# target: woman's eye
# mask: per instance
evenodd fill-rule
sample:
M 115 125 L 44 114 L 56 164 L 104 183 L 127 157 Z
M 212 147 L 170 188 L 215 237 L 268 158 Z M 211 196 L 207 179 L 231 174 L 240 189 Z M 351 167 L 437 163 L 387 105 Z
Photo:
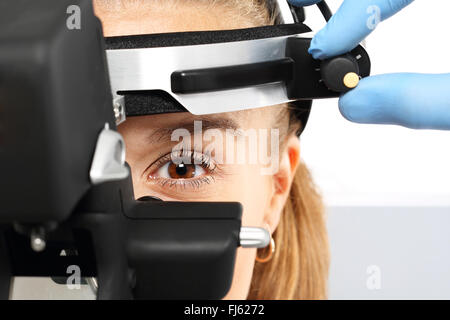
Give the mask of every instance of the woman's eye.
M 209 155 L 193 151 L 178 151 L 165 155 L 153 163 L 145 170 L 146 182 L 151 185 L 155 186 L 159 186 L 161 190 L 169 188 L 181 188 L 185 191 L 187 187 L 198 189 L 204 185 L 209 185 L 214 182 L 216 176 L 220 176 L 221 169 Z
M 201 165 L 180 163 L 177 164 L 171 161 L 169 161 L 155 172 L 152 176 L 156 178 L 177 179 L 190 179 L 195 178 L 201 176 L 205 174 L 205 169 Z

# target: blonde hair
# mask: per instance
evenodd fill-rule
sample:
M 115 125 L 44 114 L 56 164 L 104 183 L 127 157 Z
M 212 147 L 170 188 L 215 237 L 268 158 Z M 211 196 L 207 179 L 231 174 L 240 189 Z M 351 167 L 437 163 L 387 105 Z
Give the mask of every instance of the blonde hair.
M 273 11 L 274 6 L 268 4 L 274 2 L 270 0 L 183 0 L 98 0 L 93 0 L 95 8 L 108 11 L 117 12 L 124 10 L 135 10 L 139 12 L 144 12 L 148 9 L 156 7 L 160 7 L 164 10 L 176 10 L 178 5 L 198 7 L 204 9 L 213 8 L 220 5 L 222 19 L 240 19 L 240 23 L 249 22 L 254 26 L 274 24 L 276 17 L 274 9 Z M 236 12 L 240 13 L 236 17 Z
M 288 199 L 283 210 L 279 224 L 273 235 L 276 245 L 276 250 L 271 260 L 265 264 L 256 262 L 248 298 L 252 300 L 285 299 L 327 299 L 327 283 L 329 263 L 328 240 L 323 207 L 320 195 L 317 192 L 305 163 L 300 163 L 295 175 Z M 257 253 L 262 257 L 268 253 Z
M 301 162 L 298 167 L 291 187 L 289 196 L 282 213 L 279 224 L 273 235 L 277 248 L 271 260 L 265 263 L 256 263 L 254 269 L 250 290 L 247 298 L 252 300 L 263 299 L 327 299 L 327 284 L 329 265 L 329 251 L 325 215 L 322 199 L 315 186 L 312 178 L 305 164 Z M 266 0 L 235 0 L 226 2 L 230 5 L 245 6 L 244 14 L 254 18 L 256 23 L 260 25 L 272 25 L 278 20 L 277 13 L 272 5 Z M 295 134 L 302 125 L 294 114 L 295 106 L 282 113 L 284 117 L 289 117 L 288 134 Z M 258 252 L 262 257 L 267 253 Z

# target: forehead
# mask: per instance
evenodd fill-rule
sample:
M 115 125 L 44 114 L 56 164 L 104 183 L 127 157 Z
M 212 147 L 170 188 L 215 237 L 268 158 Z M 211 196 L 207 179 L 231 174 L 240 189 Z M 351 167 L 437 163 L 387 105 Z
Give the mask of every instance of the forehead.
M 122 124 L 118 127 L 122 131 L 134 131 L 144 129 L 154 129 L 165 128 L 169 130 L 174 130 L 180 128 L 192 129 L 195 121 L 200 121 L 203 129 L 213 128 L 224 129 L 232 129 L 263 128 L 270 128 L 276 118 L 277 111 L 283 106 L 271 106 L 262 108 L 250 110 L 240 111 L 199 116 L 193 115 L 187 112 L 161 114 L 153 115 L 130 117 Z

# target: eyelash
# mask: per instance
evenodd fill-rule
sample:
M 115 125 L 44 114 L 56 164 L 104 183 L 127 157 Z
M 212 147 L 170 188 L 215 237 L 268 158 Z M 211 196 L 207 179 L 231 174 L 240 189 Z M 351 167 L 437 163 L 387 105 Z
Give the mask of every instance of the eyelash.
M 203 185 L 213 183 L 220 170 L 219 166 L 212 160 L 210 156 L 194 151 L 178 151 L 172 152 L 163 156 L 149 166 L 145 172 L 150 172 L 149 174 L 145 173 L 147 178 L 147 182 L 151 183 L 155 183 L 161 187 L 176 188 L 176 189 L 181 188 L 185 189 L 188 187 L 198 189 Z M 172 157 L 189 157 L 192 164 L 199 165 L 204 169 L 208 171 L 208 174 L 199 177 L 187 179 L 174 179 L 158 177 L 152 177 L 151 175 L 169 162 L 172 162 Z

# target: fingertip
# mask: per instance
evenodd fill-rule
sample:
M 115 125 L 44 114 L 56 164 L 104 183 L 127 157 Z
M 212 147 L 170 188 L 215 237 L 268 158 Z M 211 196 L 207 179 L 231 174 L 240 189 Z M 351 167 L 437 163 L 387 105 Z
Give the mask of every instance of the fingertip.
M 349 91 L 340 97 L 339 102 L 339 110 L 343 117 L 352 122 L 364 124 L 384 124 L 393 123 L 394 120 L 393 115 L 395 108 L 391 107 L 396 104 L 392 100 L 392 91 L 396 91 L 394 88 L 390 89 L 389 82 L 385 76 L 373 76 L 361 79 L 357 87 Z
M 312 54 L 313 58 L 322 60 L 337 56 L 351 50 L 347 49 L 350 47 L 349 40 L 342 36 L 339 41 L 336 42 L 334 33 L 333 28 L 333 24 L 329 22 L 325 27 L 316 33 L 311 42 L 308 52 Z
M 311 47 L 308 49 L 308 53 L 311 54 L 314 59 L 321 60 L 325 59 L 325 56 L 321 49 L 312 47 Z
M 308 48 L 308 53 L 312 55 L 314 59 L 323 60 L 328 58 L 333 55 L 331 54 L 330 56 L 330 54 L 327 50 L 326 46 L 323 45 L 323 43 L 327 43 L 318 39 L 323 38 L 322 30 L 312 39 L 309 49 Z
M 371 33 L 373 29 L 368 28 L 367 4 L 369 0 L 359 1 L 345 1 L 322 29 L 316 33 L 311 42 L 310 48 L 310 52 L 315 59 L 325 59 L 340 55 L 350 51 L 358 45 L 367 35 Z
M 340 112 L 343 117 L 349 121 L 354 122 L 359 122 L 360 120 L 357 112 L 358 108 L 355 102 L 358 101 L 356 97 L 355 99 L 353 92 L 355 92 L 353 90 L 348 92 L 341 96 L 338 103 L 339 109 Z

